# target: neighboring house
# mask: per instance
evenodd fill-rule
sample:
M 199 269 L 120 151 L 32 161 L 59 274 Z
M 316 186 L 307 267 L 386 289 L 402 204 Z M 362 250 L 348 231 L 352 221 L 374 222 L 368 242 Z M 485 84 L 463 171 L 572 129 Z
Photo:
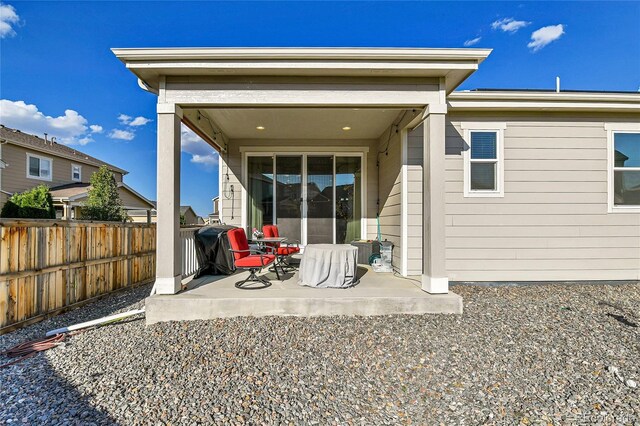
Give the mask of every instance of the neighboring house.
M 219 196 L 217 196 L 212 199 L 213 208 L 213 212 L 208 215 L 208 219 L 207 223 L 211 225 L 218 224 L 222 223 L 221 222 L 219 214 Z
M 174 294 L 181 288 L 177 218 L 169 213 L 179 201 L 180 123 L 184 123 L 220 152 L 220 217 L 228 224 L 249 230 L 271 222 L 287 230 L 280 233 L 305 244 L 324 243 L 348 243 L 354 239 L 386 239 L 394 243 L 393 265 L 402 276 L 419 276 L 425 292 L 447 293 L 450 281 L 640 280 L 640 93 L 510 90 L 455 91 L 492 52 L 484 49 L 266 48 L 114 49 L 113 51 L 147 90 L 158 95 L 158 187 L 166 189 L 158 194 L 158 210 L 167 213 L 158 224 L 156 288 L 160 294 Z
M 201 224 L 198 219 L 202 220 L 195 212 L 192 208 L 191 206 L 180 206 L 180 214 L 184 219 L 184 225 L 194 225 Z
M 133 209 L 150 209 L 154 207 L 149 201 L 123 182 L 123 177 L 127 171 L 97 159 L 68 146 L 55 142 L 55 138 L 45 139 L 0 125 L 0 155 L 2 162 L 0 169 L 0 209 L 13 193 L 26 191 L 40 184 L 46 184 L 50 189 L 53 198 L 57 216 L 64 219 L 72 219 L 77 217 L 78 209 L 87 198 L 90 178 L 102 165 L 106 165 L 113 174 L 118 184 L 120 197 L 126 210 Z
M 131 210 L 127 212 L 131 221 L 136 222 L 147 222 L 148 219 L 152 223 L 157 223 L 157 210 L 154 208 L 149 211 L 145 210 Z M 200 225 L 205 223 L 203 218 L 197 215 L 191 206 L 180 206 L 180 212 L 181 216 L 184 216 L 185 221 L 183 225 Z M 156 201 L 151 201 L 152 205 L 156 205 Z

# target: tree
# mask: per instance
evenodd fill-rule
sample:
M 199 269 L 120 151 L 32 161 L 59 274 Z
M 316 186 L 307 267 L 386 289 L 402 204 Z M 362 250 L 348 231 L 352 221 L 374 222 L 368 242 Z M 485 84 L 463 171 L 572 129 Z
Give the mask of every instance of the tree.
M 113 175 L 106 166 L 102 165 L 91 177 L 90 182 L 91 186 L 88 193 L 88 198 L 81 211 L 81 215 L 83 219 L 104 221 L 124 221 L 126 217 L 119 195 L 117 183 Z
M 49 189 L 46 185 L 39 185 L 22 193 L 13 194 L 3 207 L 0 216 L 6 218 L 21 218 L 44 219 L 54 219 L 56 216 L 52 198 Z

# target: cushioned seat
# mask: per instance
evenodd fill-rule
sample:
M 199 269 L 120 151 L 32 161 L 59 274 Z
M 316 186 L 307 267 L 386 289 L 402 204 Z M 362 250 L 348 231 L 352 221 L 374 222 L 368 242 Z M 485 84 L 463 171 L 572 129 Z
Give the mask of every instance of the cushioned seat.
M 231 248 L 230 250 L 233 254 L 235 268 L 247 269 L 251 272 L 246 279 L 235 283 L 235 287 L 243 289 L 257 289 L 269 287 L 272 284 L 264 277 L 255 274 L 264 267 L 274 263 L 276 260 L 276 255 L 263 252 L 253 253 L 249 246 L 244 229 L 236 228 L 229 231 L 227 234 Z M 275 254 L 275 249 L 271 248 L 270 252 Z M 276 269 L 276 274 L 279 280 L 280 278 Z
M 269 264 L 275 260 L 275 255 L 264 254 L 261 256 L 257 255 L 253 255 L 242 258 L 235 261 L 236 267 L 247 268 L 259 268 L 265 266 Z
M 284 240 L 286 241 L 285 245 L 278 242 L 268 244 L 278 256 L 278 260 L 277 264 L 281 266 L 284 273 L 286 268 L 290 270 L 294 269 L 287 261 L 288 256 L 299 253 L 300 249 L 298 244 L 292 241 Z M 264 225 L 262 229 L 263 233 L 266 238 L 276 238 L 280 237 L 278 227 L 275 225 Z
M 277 248 L 277 254 L 282 256 L 286 256 L 300 252 L 300 250 L 298 247 L 290 246 L 281 246 Z

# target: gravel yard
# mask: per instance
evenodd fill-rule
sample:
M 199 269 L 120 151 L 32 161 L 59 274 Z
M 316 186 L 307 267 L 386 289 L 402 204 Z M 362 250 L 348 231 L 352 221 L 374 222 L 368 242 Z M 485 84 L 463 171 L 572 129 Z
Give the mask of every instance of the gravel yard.
M 0 424 L 165 424 L 441 424 L 638 424 L 640 420 L 640 383 L 640 355 L 640 284 L 620 285 L 543 285 L 503 287 L 453 286 L 453 290 L 464 297 L 465 312 L 462 316 L 444 315 L 363 317 L 234 319 L 158 324 L 146 328 L 142 319 L 111 325 L 72 336 L 65 344 L 16 365 L 0 370 Z M 0 337 L 0 351 L 29 338 L 40 337 L 48 329 L 140 306 L 150 287 L 144 286 L 126 294 L 117 294 L 72 312 Z

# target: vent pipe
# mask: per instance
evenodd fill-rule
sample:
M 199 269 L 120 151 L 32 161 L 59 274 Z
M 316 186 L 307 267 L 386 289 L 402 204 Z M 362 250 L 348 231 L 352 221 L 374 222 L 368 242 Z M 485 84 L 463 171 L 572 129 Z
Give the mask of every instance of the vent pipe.
M 556 93 L 560 93 L 560 78 L 558 75 L 556 78 Z
M 46 133 L 44 133 L 44 137 L 45 143 L 46 144 L 48 143 L 48 139 L 47 138 L 48 134 Z

